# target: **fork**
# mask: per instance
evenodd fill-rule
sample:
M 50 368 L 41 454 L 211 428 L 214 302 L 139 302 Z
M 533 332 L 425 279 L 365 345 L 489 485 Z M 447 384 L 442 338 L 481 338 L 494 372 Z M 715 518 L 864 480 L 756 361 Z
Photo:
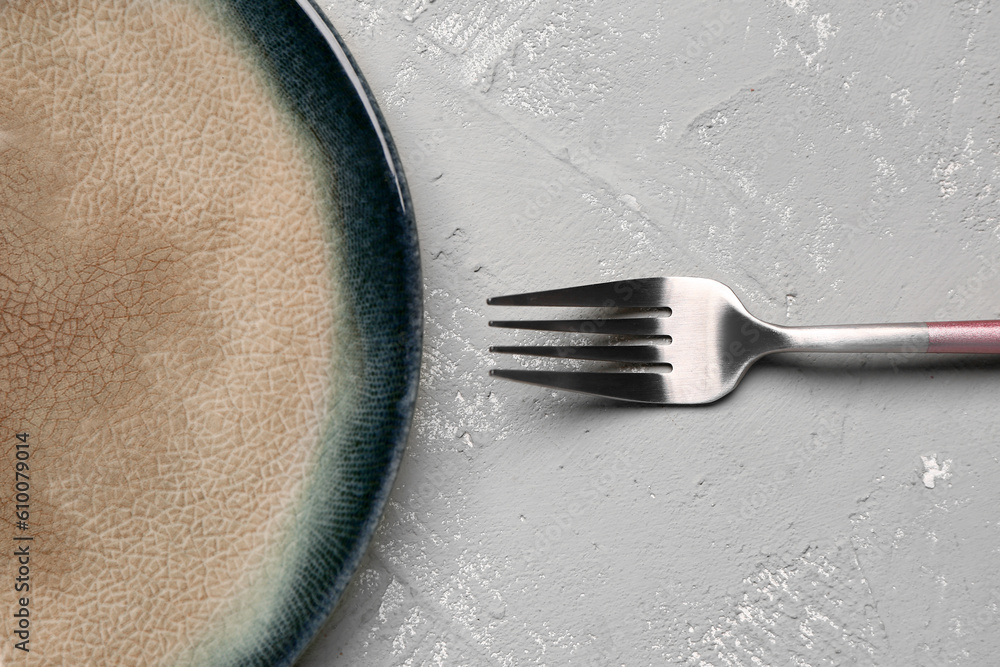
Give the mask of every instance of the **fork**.
M 716 401 L 733 390 L 747 371 L 759 358 L 778 352 L 927 353 L 1000 354 L 1000 320 L 980 321 L 792 327 L 767 323 L 751 315 L 728 286 L 710 279 L 691 277 L 658 277 L 605 283 L 490 298 L 486 303 L 497 306 L 546 306 L 594 308 L 657 309 L 639 316 L 572 320 L 540 320 L 490 321 L 489 326 L 559 332 L 573 332 L 651 338 L 646 344 L 583 346 L 493 346 L 491 352 L 660 366 L 660 372 L 594 372 L 494 369 L 489 375 L 555 389 L 567 390 L 627 401 L 660 404 L 702 404 Z

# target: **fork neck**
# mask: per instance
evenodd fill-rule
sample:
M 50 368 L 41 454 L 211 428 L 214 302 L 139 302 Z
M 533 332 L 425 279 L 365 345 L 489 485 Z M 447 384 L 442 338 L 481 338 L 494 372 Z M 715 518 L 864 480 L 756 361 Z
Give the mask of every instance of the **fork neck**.
M 773 325 L 779 333 L 777 347 L 771 352 L 801 351 L 805 352 L 898 353 L 923 353 L 928 351 L 930 340 L 928 326 L 924 323 L 905 323 L 901 324 L 839 325 L 797 327 Z

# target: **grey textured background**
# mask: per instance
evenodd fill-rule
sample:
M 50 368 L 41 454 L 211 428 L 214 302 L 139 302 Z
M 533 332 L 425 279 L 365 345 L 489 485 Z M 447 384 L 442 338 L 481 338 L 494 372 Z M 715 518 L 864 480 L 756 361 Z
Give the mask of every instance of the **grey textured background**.
M 487 345 L 554 339 L 486 328 L 488 318 L 531 314 L 484 306 L 489 295 L 648 275 L 701 275 L 728 283 L 756 315 L 784 325 L 1000 317 L 998 92 L 1000 20 L 991 3 L 775 1 L 415 0 L 337 0 L 324 6 L 368 78 L 391 127 L 409 177 L 421 234 L 427 329 L 422 389 L 412 437 L 387 513 L 358 576 L 302 665 L 993 665 L 1000 650 L 1000 415 L 996 412 L 1000 363 L 949 358 L 789 355 L 756 366 L 731 398 L 704 408 L 633 408 L 489 379 L 488 368 L 522 363 L 490 356 Z

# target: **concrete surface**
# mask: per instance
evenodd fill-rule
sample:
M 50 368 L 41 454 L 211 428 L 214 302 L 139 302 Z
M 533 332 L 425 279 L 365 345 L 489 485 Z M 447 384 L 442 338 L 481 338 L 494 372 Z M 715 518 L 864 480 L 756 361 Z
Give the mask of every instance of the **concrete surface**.
M 629 2 L 538 0 L 335 0 L 324 5 L 371 83 L 405 162 L 419 221 L 425 274 L 427 333 L 422 393 L 409 449 L 383 523 L 356 580 L 301 665 L 993 665 L 1000 647 L 1000 420 L 996 408 L 1000 363 L 980 359 L 796 355 L 759 364 L 730 398 L 705 408 L 635 408 L 489 379 L 488 368 L 523 363 L 488 354 L 488 344 L 558 340 L 552 336 L 487 329 L 488 318 L 529 314 L 484 306 L 488 295 L 647 275 L 698 275 L 730 284 L 753 313 L 783 324 L 1000 318 L 998 93 L 1000 18 L 989 1 L 838 3 L 818 0 Z

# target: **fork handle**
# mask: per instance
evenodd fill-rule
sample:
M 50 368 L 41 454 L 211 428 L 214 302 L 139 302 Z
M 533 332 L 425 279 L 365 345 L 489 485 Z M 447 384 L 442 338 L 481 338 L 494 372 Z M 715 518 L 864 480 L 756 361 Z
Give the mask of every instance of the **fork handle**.
M 927 323 L 928 333 L 929 338 L 927 352 L 932 353 L 957 353 L 1000 354 L 1000 321 L 967 321 Z
M 784 339 L 775 351 L 796 351 L 819 352 L 925 353 L 1000 354 L 1000 320 L 987 321 L 973 321 L 859 325 L 839 325 L 804 327 L 777 327 Z

